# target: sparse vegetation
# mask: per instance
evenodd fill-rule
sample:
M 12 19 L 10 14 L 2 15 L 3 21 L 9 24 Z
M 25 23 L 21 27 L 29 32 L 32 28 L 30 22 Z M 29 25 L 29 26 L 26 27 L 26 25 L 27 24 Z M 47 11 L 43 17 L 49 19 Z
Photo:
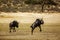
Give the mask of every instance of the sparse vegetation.
M 49 6 L 48 7 L 50 7 L 49 5 L 51 5 L 51 6 L 54 5 L 54 6 L 59 5 L 57 3 L 52 0 L 37 0 L 39 1 L 35 0 L 28 0 L 24 3 L 34 5 L 41 5 L 42 9 L 42 11 L 41 9 L 42 13 L 45 7 L 43 6 L 47 5 Z
M 1 12 L 18 12 L 19 11 L 19 12 L 45 12 L 45 10 L 50 10 L 46 12 L 52 12 L 53 11 L 53 12 L 60 12 L 59 10 L 60 10 L 60 9 L 58 9 L 58 7 L 60 7 L 60 6 L 57 6 L 57 2 L 54 1 L 52 0 L 0 0 L 0 10 Z M 53 6 L 56 6 L 55 9 L 54 8 Z M 57 8 L 58 10 L 56 10 Z M 59 3 L 58 4 L 60 5 Z M 54 9 L 54 10 L 51 9 Z M 53 7 L 53 8 L 52 8 Z M 51 11 L 52 10 L 52 11 Z

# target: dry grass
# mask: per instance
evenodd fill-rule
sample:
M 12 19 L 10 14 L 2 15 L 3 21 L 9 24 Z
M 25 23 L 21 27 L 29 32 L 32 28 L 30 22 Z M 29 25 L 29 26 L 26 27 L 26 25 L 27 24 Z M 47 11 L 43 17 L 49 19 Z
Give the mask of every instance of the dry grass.
M 60 21 L 59 23 L 60 19 L 59 20 L 60 15 L 58 14 L 8 14 L 10 15 L 5 14 L 7 15 L 3 14 L 3 16 L 0 16 L 0 40 L 60 40 Z M 31 33 L 31 28 L 30 27 L 32 23 L 33 23 L 36 18 L 38 18 L 39 17 L 43 17 L 45 22 L 44 26 L 43 24 L 42 27 L 42 32 L 39 32 L 39 28 L 38 27 L 34 30 L 34 34 L 32 36 Z M 9 33 L 9 22 L 11 22 L 12 20 L 16 19 L 19 23 L 19 28 L 16 28 L 17 31 L 15 32 Z M 5 16 L 4 17 L 4 15 L 5 15 Z M 19 16 L 16 16 L 17 15 Z M 30 15 L 30 16 L 29 17 L 29 15 Z M 51 20 L 50 21 L 50 19 L 51 19 Z M 26 22 L 27 22 L 27 23 L 26 24 Z M 30 23 L 29 24 L 29 22 L 30 22 Z M 50 22 L 50 23 L 49 24 L 49 22 Z M 56 24 L 56 22 L 57 22 L 57 23 Z
M 27 24 L 23 23 L 23 25 L 21 22 L 18 29 L 15 29 L 18 31 L 10 33 L 9 34 L 9 29 L 8 24 L 1 24 L 0 22 L 0 39 L 3 40 L 59 40 L 60 36 L 60 25 L 43 25 L 42 28 L 43 31 L 41 32 L 39 32 L 39 28 L 38 27 L 34 30 L 34 34 L 32 36 L 31 34 L 31 30 L 30 25 L 32 24 Z

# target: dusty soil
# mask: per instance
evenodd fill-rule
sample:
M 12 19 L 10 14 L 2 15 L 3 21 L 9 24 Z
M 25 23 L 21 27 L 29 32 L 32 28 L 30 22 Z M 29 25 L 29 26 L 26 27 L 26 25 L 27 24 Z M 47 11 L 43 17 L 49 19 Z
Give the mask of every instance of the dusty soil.
M 8 13 L 2 13 L 4 14 L 0 14 L 0 40 L 60 40 L 60 14 L 58 13 L 53 13 L 55 14 L 49 13 L 51 14 L 45 13 L 47 14 L 42 13 L 44 14 L 31 13 L 27 14 L 29 13 L 15 13 L 9 14 L 11 13 L 6 14 Z M 32 36 L 31 33 L 31 27 L 30 29 L 31 24 L 38 18 L 41 19 L 39 18 L 43 18 L 43 19 L 45 23 L 46 24 L 42 25 L 42 32 L 40 32 L 38 27 L 34 30 L 34 34 Z M 19 28 L 16 28 L 17 31 L 15 32 L 9 33 L 9 23 L 14 20 L 17 20 L 19 23 Z

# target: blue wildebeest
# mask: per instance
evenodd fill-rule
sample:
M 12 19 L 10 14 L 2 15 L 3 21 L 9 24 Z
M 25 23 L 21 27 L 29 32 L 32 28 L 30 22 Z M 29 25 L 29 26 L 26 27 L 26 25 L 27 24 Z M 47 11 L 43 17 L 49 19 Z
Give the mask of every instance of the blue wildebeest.
M 15 26 L 16 27 L 18 28 L 18 24 L 20 24 L 18 22 L 14 20 L 14 21 L 9 24 L 10 31 L 10 33 L 12 29 L 14 33 L 15 32 L 16 32 Z
M 40 29 L 40 31 L 42 31 L 41 26 L 41 24 L 45 24 L 44 23 L 43 19 L 36 19 L 36 21 L 31 25 L 32 31 L 31 29 L 31 34 L 33 34 L 34 29 L 37 27 L 41 28 Z

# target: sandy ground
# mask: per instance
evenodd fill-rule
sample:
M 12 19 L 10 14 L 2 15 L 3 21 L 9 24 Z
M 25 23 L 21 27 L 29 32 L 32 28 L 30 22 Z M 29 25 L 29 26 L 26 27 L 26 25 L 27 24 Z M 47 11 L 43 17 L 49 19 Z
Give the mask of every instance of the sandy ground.
M 6 14 L 8 13 L 4 13 L 2 14 L 1 12 L 0 17 L 0 40 L 60 40 L 60 14 L 58 13 L 53 13 L 55 14 L 49 13 L 51 14 L 45 13 L 47 14 L 43 13 L 39 14 L 35 13 L 22 13 L 18 12 L 20 13 L 10 13 Z M 43 18 L 43 19 L 45 23 L 43 26 L 42 24 L 43 28 L 42 26 L 43 31 L 41 32 L 39 32 L 39 28 L 36 28 L 34 32 L 34 35 L 31 35 L 31 30 L 30 26 L 38 17 L 39 19 L 42 18 Z M 9 31 L 8 24 L 14 20 L 16 20 L 20 23 L 22 23 L 18 26 L 20 26 L 18 30 L 17 28 L 17 32 L 15 32 L 9 33 Z M 2 27 L 1 28 L 1 26 L 2 26 Z
M 17 20 L 18 22 L 25 23 L 30 23 L 34 22 L 37 18 L 41 19 L 42 17 L 44 19 L 45 23 L 60 23 L 60 14 L 59 13 L 55 13 L 51 14 L 53 13 L 47 14 L 49 13 L 42 13 L 44 14 L 40 13 L 42 14 L 32 13 L 10 13 L 6 14 L 8 13 L 4 13 L 2 14 L 1 12 L 0 17 L 1 15 L 0 23 L 8 23 L 14 20 Z M 3 21 L 2 22 L 2 20 L 3 20 Z

